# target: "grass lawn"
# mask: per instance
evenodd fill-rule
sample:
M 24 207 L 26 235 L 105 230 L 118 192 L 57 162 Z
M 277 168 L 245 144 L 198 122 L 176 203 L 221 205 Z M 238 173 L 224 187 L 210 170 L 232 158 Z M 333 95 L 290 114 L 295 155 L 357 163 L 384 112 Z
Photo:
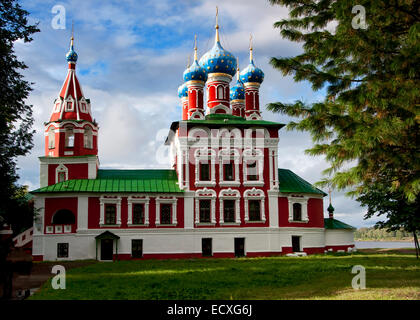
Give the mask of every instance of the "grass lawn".
M 420 299 L 420 263 L 411 252 L 386 251 L 386 253 L 370 250 L 370 251 L 347 254 L 314 255 L 306 257 L 241 258 L 237 259 L 196 259 L 174 260 L 140 260 L 134 261 L 100 262 L 69 270 L 66 274 L 66 290 L 52 290 L 50 279 L 30 299 L 262 299 L 266 300 L 279 299 Z M 352 279 L 355 275 L 350 272 L 354 265 L 363 265 L 366 269 L 366 290 L 354 290 L 351 285 Z

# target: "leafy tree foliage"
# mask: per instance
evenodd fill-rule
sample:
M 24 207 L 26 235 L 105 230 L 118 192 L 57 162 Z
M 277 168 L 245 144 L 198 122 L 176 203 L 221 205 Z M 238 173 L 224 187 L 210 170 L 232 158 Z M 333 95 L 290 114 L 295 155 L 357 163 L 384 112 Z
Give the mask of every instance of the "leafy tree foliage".
M 295 81 L 310 81 L 313 90 L 326 90 L 326 99 L 309 104 L 299 101 L 292 103 L 278 102 L 267 105 L 269 110 L 300 118 L 288 124 L 288 128 L 310 132 L 315 145 L 305 152 L 312 155 L 323 155 L 331 166 L 324 172 L 326 176 L 321 185 L 329 184 L 338 189 L 350 189 L 352 195 L 367 194 L 372 186 L 378 185 L 388 193 L 402 195 L 411 203 L 418 202 L 420 187 L 420 145 L 419 141 L 420 103 L 420 13 L 418 0 L 365 1 L 327 0 L 312 1 L 302 0 L 269 0 L 271 4 L 279 4 L 289 8 L 289 18 L 275 23 L 275 27 L 280 29 L 283 37 L 295 42 L 302 43 L 303 53 L 293 57 L 271 58 L 271 64 L 285 75 L 293 75 Z M 358 17 L 351 10 L 356 5 L 362 5 L 365 9 L 367 28 L 354 29 L 351 22 Z
M 31 90 L 30 85 L 19 72 L 28 67 L 22 61 L 18 60 L 14 52 L 14 45 L 16 41 L 30 42 L 32 34 L 39 31 L 36 25 L 30 25 L 27 20 L 28 12 L 22 9 L 16 0 L 0 0 L 0 220 L 1 224 L 6 223 L 16 227 L 14 231 L 19 232 L 21 221 L 28 218 L 22 218 L 22 212 L 28 212 L 28 202 L 25 198 L 25 189 L 17 184 L 18 177 L 16 163 L 18 156 L 26 155 L 33 146 L 32 141 L 33 130 L 31 128 L 33 123 L 32 108 L 24 102 Z M 1 252 L 7 253 L 3 243 Z
M 387 217 L 384 221 L 377 222 L 375 226 L 377 228 L 382 228 L 392 232 L 399 232 L 401 229 L 412 234 L 415 245 L 417 257 L 420 255 L 420 249 L 417 235 L 420 230 L 420 208 L 419 197 L 417 197 L 415 202 L 408 202 L 406 198 L 402 192 L 396 192 L 377 184 L 368 189 L 370 190 L 364 193 L 356 199 L 364 206 L 368 206 L 368 210 L 365 216 L 366 219 L 375 215 Z

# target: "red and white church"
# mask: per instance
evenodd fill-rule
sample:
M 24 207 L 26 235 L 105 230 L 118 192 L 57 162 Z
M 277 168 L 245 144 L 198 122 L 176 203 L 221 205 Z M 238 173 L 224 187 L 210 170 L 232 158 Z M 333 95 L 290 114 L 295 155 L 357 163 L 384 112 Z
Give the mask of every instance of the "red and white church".
M 92 116 L 91 101 L 86 98 L 76 75 L 77 54 L 74 50 L 73 37 L 66 58 L 68 62 L 68 74 L 54 104 L 49 121 L 45 123 L 45 155 L 40 158 L 40 188 L 32 192 L 38 213 L 34 221 L 32 253 L 34 260 L 59 260 L 92 259 L 104 260 L 149 258 L 248 257 L 296 254 L 323 253 L 327 251 L 350 251 L 354 250 L 353 227 L 334 219 L 332 205 L 328 206 L 329 217 L 324 219 L 323 198 L 327 195 L 289 170 L 278 168 L 279 134 L 283 124 L 262 120 L 259 103 L 259 89 L 265 74 L 254 64 L 251 46 L 249 65 L 240 73 L 236 58 L 223 48 L 219 40 L 219 27 L 216 22 L 216 33 L 214 47 L 198 60 L 196 47 L 194 61 L 183 73 L 185 83 L 178 90 L 182 106 L 182 119 L 172 123 L 166 142 L 171 153 L 171 169 L 119 170 L 101 169 L 98 157 L 98 142 L 99 128 Z M 233 77 L 237 82 L 230 88 Z

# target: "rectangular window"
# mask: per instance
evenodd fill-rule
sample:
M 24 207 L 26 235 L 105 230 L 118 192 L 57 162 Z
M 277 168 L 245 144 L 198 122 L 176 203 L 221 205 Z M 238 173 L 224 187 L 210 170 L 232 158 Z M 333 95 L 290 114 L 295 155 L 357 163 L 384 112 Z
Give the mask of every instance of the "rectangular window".
M 249 220 L 252 221 L 259 221 L 261 220 L 260 209 L 261 204 L 260 200 L 249 200 L 248 204 L 249 208 Z
M 294 203 L 293 206 L 293 220 L 296 221 L 302 221 L 302 207 L 300 203 Z
M 66 181 L 66 173 L 64 172 L 59 172 L 58 175 L 58 182 L 62 182 Z
M 257 167 L 257 161 L 254 160 L 254 161 L 247 162 L 247 180 L 250 181 L 256 181 L 258 180 Z
M 172 205 L 170 204 L 161 204 L 160 207 L 160 224 L 171 224 L 171 209 Z
M 202 256 L 212 256 L 212 239 L 210 238 L 202 238 Z
M 116 224 L 116 205 L 114 204 L 109 204 L 105 205 L 105 224 L 108 225 L 112 225 Z
M 200 222 L 209 223 L 210 221 L 210 216 L 211 200 L 200 200 L 199 204 L 200 210 Z
M 200 180 L 203 181 L 210 181 L 210 168 L 208 163 L 200 163 Z
M 71 102 L 67 102 L 66 105 L 66 110 L 67 112 L 72 111 L 73 111 L 73 103 Z
M 135 258 L 142 258 L 143 254 L 143 240 L 141 239 L 132 239 L 132 257 Z
M 235 200 L 224 200 L 224 204 L 223 202 L 224 208 L 224 222 L 235 222 Z
M 133 204 L 133 212 L 132 223 L 140 225 L 140 224 L 144 224 L 144 204 Z
M 227 181 L 233 181 L 234 179 L 234 166 L 232 162 L 225 164 L 223 164 L 224 176 L 224 180 Z
M 57 243 L 57 258 L 68 258 L 69 250 L 69 244 L 67 243 Z

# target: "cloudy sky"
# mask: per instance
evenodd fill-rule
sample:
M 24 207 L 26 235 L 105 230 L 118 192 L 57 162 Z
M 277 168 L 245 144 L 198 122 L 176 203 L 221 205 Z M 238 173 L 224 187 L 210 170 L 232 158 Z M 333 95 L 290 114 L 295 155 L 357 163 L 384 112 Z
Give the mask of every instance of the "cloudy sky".
M 288 9 L 270 5 L 268 1 L 242 0 L 211 1 L 183 0 L 149 0 L 103 1 L 94 0 L 50 1 L 22 0 L 21 4 L 30 14 L 30 22 L 39 22 L 40 33 L 34 34 L 34 40 L 28 44 L 21 42 L 16 43 L 16 53 L 29 67 L 25 72 L 26 79 L 34 83 L 28 103 L 34 107 L 35 125 L 34 148 L 29 156 L 19 159 L 20 183 L 29 185 L 31 190 L 39 186 L 39 171 L 38 158 L 44 153 L 43 123 L 48 120 L 56 97 L 66 76 L 67 68 L 64 54 L 68 51 L 72 20 L 74 24 L 75 49 L 78 54 L 77 73 L 86 97 L 91 99 L 93 115 L 100 125 L 99 155 L 102 168 L 166 168 L 170 165 L 155 156 L 162 152 L 164 138 L 172 121 L 180 120 L 181 108 L 177 93 L 188 58 L 192 58 L 194 35 L 197 34 L 199 57 L 212 47 L 214 40 L 215 6 L 219 5 L 219 21 L 222 46 L 239 58 L 240 67 L 244 68 L 248 61 L 249 34 L 253 34 L 254 62 L 265 72 L 265 79 L 260 91 L 261 105 L 276 101 L 289 102 L 299 99 L 309 102 L 322 99 L 324 92 L 314 92 L 308 83 L 295 83 L 291 77 L 285 77 L 269 65 L 269 59 L 274 56 L 292 56 L 302 51 L 300 45 L 282 39 L 278 30 L 273 28 L 273 23 L 287 17 Z M 279 167 L 290 169 L 312 183 L 320 180 L 322 171 L 328 167 L 323 157 L 309 157 L 303 151 L 311 146 L 311 137 L 305 133 L 287 131 L 283 128 L 280 132 L 279 155 Z M 363 221 L 365 210 L 342 192 L 333 192 L 333 204 L 336 209 L 336 217 L 357 227 L 372 225 L 376 220 Z M 266 111 L 263 106 L 263 117 L 268 120 L 286 123 L 290 120 L 284 116 Z M 52 8 L 59 4 L 65 9 L 65 29 L 58 29 L 53 26 L 64 26 L 56 17 L 58 12 Z

